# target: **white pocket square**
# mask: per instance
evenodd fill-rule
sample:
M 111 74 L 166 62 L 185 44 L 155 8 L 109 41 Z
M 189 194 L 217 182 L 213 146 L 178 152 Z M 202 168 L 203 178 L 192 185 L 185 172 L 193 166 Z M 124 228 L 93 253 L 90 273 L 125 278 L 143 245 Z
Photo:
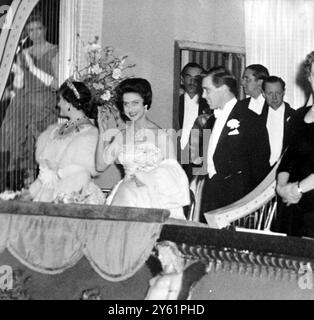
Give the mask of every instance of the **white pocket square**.
M 228 133 L 229 136 L 239 135 L 241 133 L 236 129 Z

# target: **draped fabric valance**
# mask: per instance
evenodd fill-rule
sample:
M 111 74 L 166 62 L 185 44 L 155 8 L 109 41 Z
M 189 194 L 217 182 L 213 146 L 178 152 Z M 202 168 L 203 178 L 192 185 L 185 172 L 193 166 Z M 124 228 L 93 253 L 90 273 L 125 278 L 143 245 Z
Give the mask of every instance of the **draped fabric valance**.
M 6 249 L 23 264 L 34 271 L 46 274 L 58 274 L 75 265 L 84 255 L 94 269 L 104 279 L 115 282 L 126 280 L 131 277 L 144 266 L 160 234 L 162 223 L 151 223 L 120 221 L 83 220 L 40 216 L 6 215 L 0 215 L 0 255 Z

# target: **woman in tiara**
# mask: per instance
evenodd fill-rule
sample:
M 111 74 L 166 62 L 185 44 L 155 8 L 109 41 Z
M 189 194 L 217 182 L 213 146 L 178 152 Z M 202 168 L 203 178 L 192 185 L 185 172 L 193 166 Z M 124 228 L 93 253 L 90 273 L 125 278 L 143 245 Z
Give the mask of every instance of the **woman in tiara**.
M 58 93 L 59 97 L 58 107 L 60 108 L 60 116 L 68 119 L 68 121 L 62 124 L 57 123 L 48 127 L 39 137 L 36 148 L 36 158 L 40 169 L 38 178 L 31 184 L 29 189 L 24 195 L 24 199 L 30 198 L 34 201 L 49 202 L 80 202 L 90 204 L 103 204 L 105 199 L 101 190 L 92 180 L 92 176 L 96 176 L 95 165 L 95 153 L 98 136 L 98 130 L 90 120 L 97 118 L 97 109 L 91 102 L 92 98 L 91 93 L 84 83 L 67 80 L 60 88 Z
M 107 199 L 106 203 L 109 205 L 135 207 L 169 209 L 172 218 L 185 219 L 183 207 L 190 204 L 190 198 L 188 178 L 176 159 L 173 145 L 169 135 L 146 116 L 152 102 L 152 92 L 150 84 L 146 79 L 138 78 L 132 78 L 122 81 L 117 90 L 118 100 L 118 106 L 123 116 L 128 119 L 125 130 L 119 131 L 107 127 L 106 114 L 99 113 L 98 123 L 100 132 L 96 154 L 96 166 L 98 171 L 103 171 L 115 161 L 123 165 L 125 176 L 117 185 Z

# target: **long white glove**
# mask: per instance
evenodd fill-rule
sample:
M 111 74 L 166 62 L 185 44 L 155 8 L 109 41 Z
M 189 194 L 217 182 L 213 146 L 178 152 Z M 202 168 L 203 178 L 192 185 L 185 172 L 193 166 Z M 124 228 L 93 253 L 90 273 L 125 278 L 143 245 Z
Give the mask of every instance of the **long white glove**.
M 22 69 L 18 64 L 15 63 L 14 62 L 11 70 L 14 74 L 13 86 L 16 88 L 21 89 L 24 85 L 24 73 Z
M 31 73 L 32 73 L 42 82 L 47 86 L 49 86 L 52 84 L 54 77 L 48 74 L 36 67 L 31 57 L 28 52 L 24 51 L 23 53 L 27 64 Z
M 42 184 L 52 188 L 55 187 L 58 180 L 57 172 L 54 170 L 44 167 L 41 166 L 40 168 L 40 172 L 38 178 L 41 182 Z
M 83 167 L 78 165 L 70 165 L 62 169 L 58 169 L 57 172 L 57 176 L 61 179 L 65 178 L 69 176 L 74 175 L 77 173 L 84 171 L 86 171 L 87 170 Z

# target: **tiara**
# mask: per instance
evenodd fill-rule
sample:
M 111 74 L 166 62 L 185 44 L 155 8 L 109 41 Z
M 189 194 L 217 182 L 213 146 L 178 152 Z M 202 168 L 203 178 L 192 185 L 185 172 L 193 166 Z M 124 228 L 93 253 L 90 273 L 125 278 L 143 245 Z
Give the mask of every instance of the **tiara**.
M 69 89 L 71 89 L 77 99 L 80 99 L 80 95 L 78 91 L 72 82 L 68 79 L 67 81 L 66 79 L 66 83 Z

